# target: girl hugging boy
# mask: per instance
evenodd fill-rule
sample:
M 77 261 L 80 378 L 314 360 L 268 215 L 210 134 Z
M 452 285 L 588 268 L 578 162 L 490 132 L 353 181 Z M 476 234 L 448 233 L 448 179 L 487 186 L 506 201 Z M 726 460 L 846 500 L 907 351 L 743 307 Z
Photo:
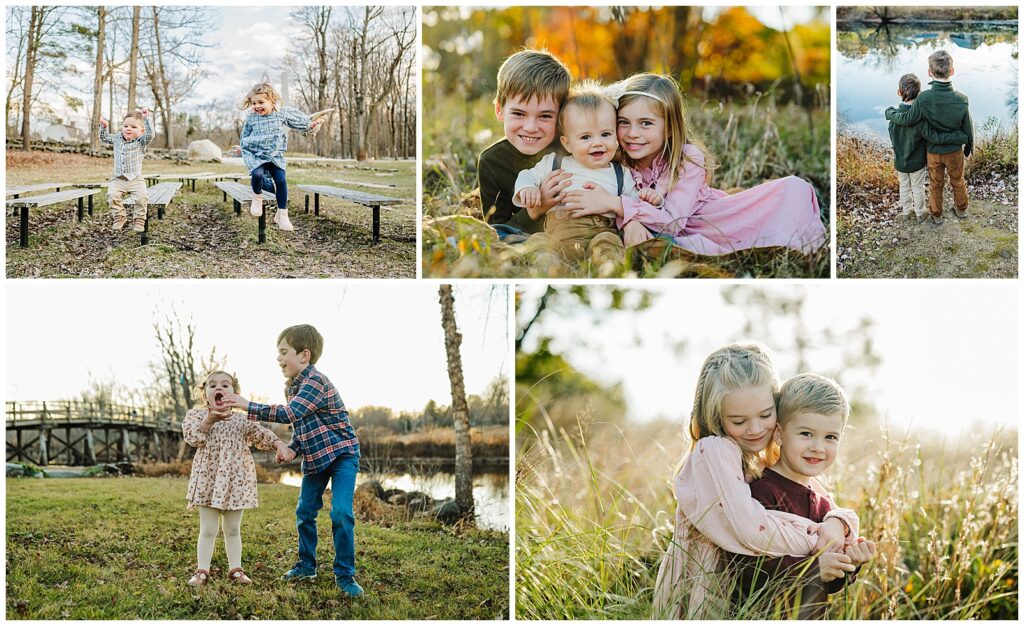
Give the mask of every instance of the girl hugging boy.
M 875 552 L 874 544 L 858 537 L 859 517 L 851 510 L 837 508 L 816 478 L 834 462 L 849 407 L 841 390 L 832 380 L 812 375 L 797 375 L 780 390 L 770 357 L 762 344 L 727 345 L 708 356 L 700 371 L 689 429 L 691 447 L 671 482 L 678 502 L 674 535 L 660 566 L 654 592 L 655 617 L 705 619 L 730 615 L 730 603 L 746 604 L 755 592 L 765 597 L 764 587 L 772 580 L 788 612 L 803 619 L 824 617 L 828 594 L 839 590 Z
M 558 170 L 572 174 L 568 189 L 583 189 L 586 185 L 597 186 L 616 197 L 624 195 L 660 206 L 664 200 L 654 188 L 637 189 L 631 174 L 620 163 L 613 161 L 619 149 L 616 137 L 616 102 L 606 94 L 597 82 L 585 81 L 572 89 L 558 116 L 559 139 L 568 156 L 550 152 L 531 168 L 520 172 L 515 182 L 513 204 L 526 209 L 533 220 L 541 217 L 542 196 L 540 188 L 545 178 L 552 172 Z M 622 263 L 623 245 L 615 224 L 615 213 L 611 212 L 574 218 L 565 206 L 556 206 L 546 212 L 544 231 L 549 235 L 552 245 L 567 259 L 580 259 L 586 252 L 597 267 L 607 261 Z

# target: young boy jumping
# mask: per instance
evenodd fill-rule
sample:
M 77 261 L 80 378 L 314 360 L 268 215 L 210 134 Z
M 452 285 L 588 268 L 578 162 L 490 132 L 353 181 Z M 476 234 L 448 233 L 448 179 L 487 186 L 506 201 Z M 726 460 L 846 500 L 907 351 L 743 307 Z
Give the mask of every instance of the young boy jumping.
M 303 455 L 301 470 L 303 475 L 296 515 L 298 535 L 298 563 L 282 577 L 286 582 L 316 579 L 317 515 L 323 505 L 323 496 L 329 481 L 332 491 L 330 516 L 335 553 L 333 568 L 336 586 L 349 597 L 361 597 L 364 591 L 355 580 L 355 562 L 353 497 L 359 464 L 359 443 L 343 402 L 331 381 L 314 367 L 323 351 L 323 338 L 311 324 L 287 327 L 278 337 L 278 363 L 287 381 L 285 405 L 266 405 L 250 402 L 236 394 L 228 394 L 223 402 L 247 411 L 249 419 L 292 424 L 294 431 L 289 447 L 293 452 L 290 458 L 279 454 L 278 460 L 291 460 L 297 454 Z
M 773 435 L 780 448 L 780 459 L 750 485 L 751 493 L 767 509 L 787 512 L 821 523 L 826 515 L 835 505 L 832 498 L 815 478 L 829 469 L 836 460 L 841 436 L 849 414 L 849 405 L 842 390 L 835 381 L 815 374 L 800 374 L 786 381 L 780 390 L 778 401 L 778 423 Z M 803 619 L 819 619 L 824 618 L 828 595 L 837 592 L 852 580 L 860 566 L 875 558 L 875 543 L 850 536 L 840 552 L 826 552 L 816 557 L 816 563 L 807 564 L 809 557 L 785 557 L 768 560 L 734 554 L 734 563 L 742 564 L 737 596 L 746 596 L 763 587 L 773 578 L 786 577 L 798 589 L 792 596 L 799 596 L 798 618 Z
M 148 202 L 147 188 L 142 173 L 142 162 L 146 148 L 154 136 L 149 119 L 150 112 L 143 108 L 124 117 L 120 134 L 112 135 L 108 130 L 109 122 L 100 117 L 99 137 L 102 142 L 113 145 L 114 159 L 114 171 L 108 189 L 108 200 L 112 215 L 112 227 L 115 232 L 121 230 L 127 223 L 127 214 L 124 204 L 125 195 L 134 199 L 133 220 L 133 230 L 140 233 L 145 230 Z
M 969 111 L 967 96 L 953 89 L 951 79 L 954 73 L 953 57 L 943 49 L 928 56 L 930 82 L 931 88 L 920 93 L 914 104 L 907 110 L 900 111 L 890 106 L 885 113 L 886 119 L 892 121 L 901 126 L 911 126 L 924 118 L 939 132 L 963 131 L 967 138 L 966 144 L 927 144 L 927 163 L 930 186 L 929 210 L 933 224 L 942 223 L 943 188 L 947 171 L 953 192 L 954 215 L 961 219 L 965 218 L 969 203 L 964 176 L 964 159 L 972 154 L 974 143 L 973 125 Z

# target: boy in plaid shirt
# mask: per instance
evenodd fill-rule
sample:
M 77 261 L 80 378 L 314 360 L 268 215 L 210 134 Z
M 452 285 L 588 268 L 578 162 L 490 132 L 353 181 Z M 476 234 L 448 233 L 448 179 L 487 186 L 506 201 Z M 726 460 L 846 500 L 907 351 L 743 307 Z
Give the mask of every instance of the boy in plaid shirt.
M 358 598 L 364 591 L 354 579 L 355 565 L 353 497 L 359 462 L 359 442 L 348 420 L 348 413 L 334 385 L 314 367 L 323 350 L 323 338 L 311 324 L 287 327 L 278 337 L 278 362 L 286 379 L 287 405 L 266 405 L 250 402 L 234 393 L 226 396 L 224 402 L 247 411 L 249 419 L 292 424 L 294 431 L 289 446 L 291 453 L 278 454 L 278 461 L 290 461 L 298 454 L 303 454 L 301 469 L 303 477 L 296 511 L 299 559 L 297 564 L 282 577 L 287 581 L 313 580 L 316 576 L 317 515 L 323 504 L 323 495 L 329 481 L 332 488 L 331 522 L 335 551 L 333 568 L 337 586 L 347 595 Z
M 108 188 L 108 199 L 113 219 L 112 228 L 116 231 L 121 230 L 127 222 L 127 214 L 123 202 L 126 195 L 134 199 L 133 230 L 137 232 L 144 231 L 147 212 L 148 200 L 147 190 L 142 173 L 142 162 L 146 148 L 154 136 L 150 122 L 148 109 L 143 109 L 124 117 L 120 134 L 113 135 L 108 131 L 109 122 L 101 117 L 99 121 L 100 126 L 99 135 L 101 141 L 112 145 L 114 154 L 114 172 Z

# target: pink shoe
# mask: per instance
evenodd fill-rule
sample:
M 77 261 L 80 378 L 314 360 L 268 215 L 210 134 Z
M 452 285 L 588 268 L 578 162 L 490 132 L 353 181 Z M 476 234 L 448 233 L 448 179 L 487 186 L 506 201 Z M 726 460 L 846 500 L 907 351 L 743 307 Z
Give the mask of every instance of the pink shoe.
M 257 217 L 261 216 L 263 213 L 263 201 L 262 194 L 258 195 L 253 195 L 252 200 L 250 207 L 250 212 L 252 216 Z
M 241 567 L 230 570 L 228 574 L 228 578 L 232 583 L 239 584 L 252 584 L 253 581 L 246 575 Z
M 204 569 L 197 569 L 194 575 L 187 583 L 189 586 L 200 587 L 205 585 L 209 582 L 210 575 L 209 571 Z

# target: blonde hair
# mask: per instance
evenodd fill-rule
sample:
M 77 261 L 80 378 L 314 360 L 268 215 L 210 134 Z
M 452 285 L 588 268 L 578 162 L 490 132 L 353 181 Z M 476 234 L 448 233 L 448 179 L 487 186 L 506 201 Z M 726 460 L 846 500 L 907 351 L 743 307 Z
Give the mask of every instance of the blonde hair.
M 515 53 L 506 59 L 499 68 L 497 75 L 497 89 L 494 103 L 499 106 L 504 106 L 509 97 L 520 97 L 527 101 L 536 98 L 540 100 L 549 95 L 561 107 L 564 103 L 568 94 L 572 78 L 568 68 L 558 59 L 546 50 L 532 50 L 526 49 Z
M 569 107 L 574 106 L 585 112 L 595 112 L 605 105 L 609 106 L 614 113 L 616 106 L 615 100 L 608 95 L 598 81 L 588 79 L 581 82 L 571 88 L 567 98 L 559 111 L 558 122 L 558 131 L 560 135 L 564 135 L 564 117 Z
M 714 157 L 697 137 L 688 128 L 683 100 L 679 88 L 672 78 L 662 75 L 645 73 L 631 76 L 620 83 L 622 91 L 647 93 L 654 97 L 648 97 L 635 93 L 624 94 L 619 100 L 619 109 L 640 98 L 644 98 L 656 113 L 665 120 L 666 135 L 661 156 L 668 163 L 670 175 L 669 190 L 674 186 L 679 177 L 679 171 L 688 162 L 705 170 L 707 183 L 711 182 L 713 170 L 717 167 Z M 684 147 L 687 143 L 694 144 L 704 155 L 704 164 L 700 166 L 684 153 Z M 623 152 L 623 159 L 626 165 L 636 169 L 637 163 Z
M 235 394 L 241 394 L 241 389 L 238 380 L 235 374 L 227 372 L 223 370 L 212 370 L 205 374 L 201 383 L 198 384 L 195 390 L 197 399 L 202 399 L 202 404 L 199 406 L 209 406 L 208 402 L 206 398 L 205 388 L 211 378 L 218 374 L 226 376 L 230 379 Z
M 797 413 L 811 413 L 830 416 L 835 415 L 842 416 L 844 426 L 850 414 L 850 407 L 844 391 L 836 381 L 830 378 L 810 373 L 804 373 L 792 377 L 783 384 L 778 396 L 778 421 L 780 425 Z
M 944 50 L 940 50 L 931 54 L 928 58 L 929 70 L 934 78 L 945 80 L 948 79 L 953 68 L 953 60 L 951 54 Z
M 272 111 L 276 111 L 281 100 L 281 96 L 274 86 L 266 82 L 261 82 L 252 87 L 245 97 L 243 101 L 239 106 L 240 109 L 247 109 L 253 105 L 256 96 L 261 95 L 265 96 L 272 102 Z
M 760 342 L 730 344 L 718 349 L 708 356 L 702 366 L 696 389 L 688 432 L 691 439 L 691 452 L 700 439 L 710 436 L 727 437 L 722 418 L 722 402 L 728 393 L 747 388 L 765 385 L 770 386 L 774 402 L 779 390 L 779 385 L 768 349 Z M 771 437 L 768 447 L 760 454 L 750 453 L 741 447 L 744 472 L 755 478 L 760 477 L 764 467 L 773 464 L 779 457 L 778 446 Z

